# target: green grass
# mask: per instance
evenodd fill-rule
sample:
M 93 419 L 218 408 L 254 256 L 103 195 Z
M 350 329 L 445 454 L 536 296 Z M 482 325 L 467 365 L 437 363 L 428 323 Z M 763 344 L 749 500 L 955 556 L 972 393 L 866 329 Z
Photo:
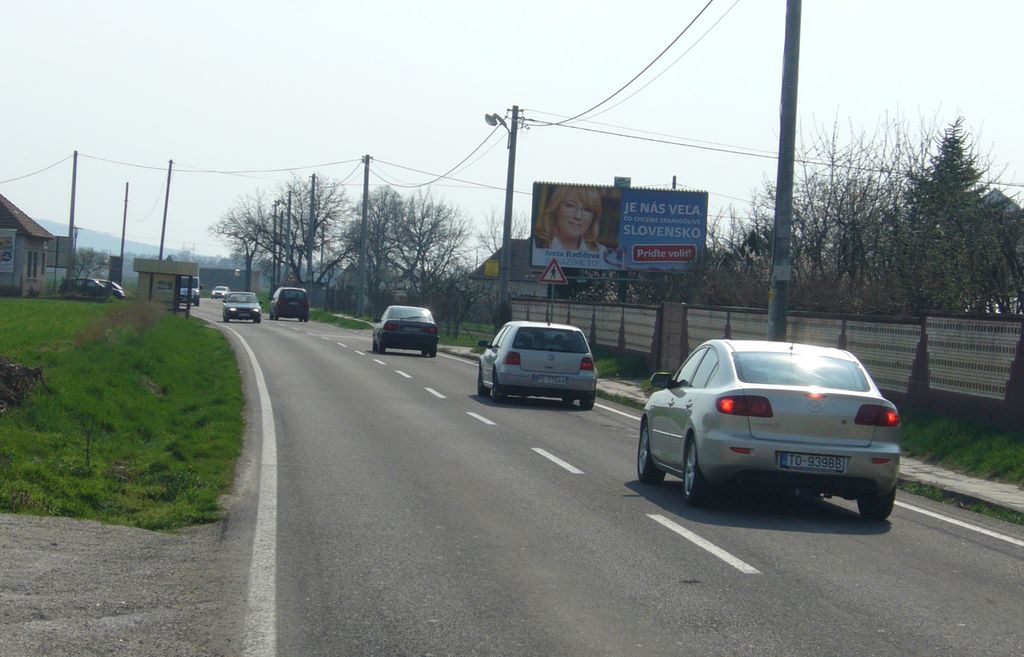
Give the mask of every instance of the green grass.
M 0 354 L 23 365 L 43 368 L 46 386 L 35 391 L 26 405 L 8 410 L 0 419 L 0 511 L 83 518 L 152 529 L 168 530 L 221 518 L 219 497 L 229 490 L 241 444 L 243 399 L 237 365 L 227 340 L 201 323 L 169 315 L 159 307 L 140 304 L 95 304 L 48 300 L 0 299 Z
M 1024 483 L 1024 432 L 999 429 L 974 423 L 968 423 L 913 410 L 903 410 L 902 414 L 903 430 L 902 448 L 905 453 L 967 474 L 987 479 L 994 479 L 1016 484 Z

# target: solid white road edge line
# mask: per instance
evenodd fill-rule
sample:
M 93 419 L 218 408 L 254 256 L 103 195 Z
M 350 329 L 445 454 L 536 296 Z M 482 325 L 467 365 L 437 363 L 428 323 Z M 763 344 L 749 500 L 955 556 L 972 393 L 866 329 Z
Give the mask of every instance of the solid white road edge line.
M 465 358 L 453 356 L 439 352 L 438 356 L 463 363 L 471 367 L 476 367 L 478 364 L 466 360 Z
M 647 514 L 648 517 L 724 561 L 745 574 L 762 574 L 759 570 L 741 560 L 710 542 L 662 515 L 656 514 Z
M 245 350 L 254 371 L 254 377 L 260 399 L 262 444 L 258 491 L 257 513 L 250 569 L 246 625 L 242 654 L 251 657 L 273 657 L 276 653 L 276 588 L 276 512 L 277 490 L 277 457 L 274 415 L 264 376 L 253 351 L 241 335 L 233 329 L 224 327 L 237 338 Z
M 573 474 L 584 474 L 584 472 L 575 467 L 563 460 L 540 448 L 532 448 L 533 451 L 537 453 L 556 464 Z
M 488 425 L 495 426 L 496 423 L 480 415 L 473 412 L 467 412 L 467 416 L 468 415 Z
M 410 379 L 412 378 L 412 376 L 404 372 L 399 370 L 395 370 L 395 372 L 405 378 Z
M 433 389 L 429 387 L 427 387 L 424 389 L 436 397 L 440 399 L 446 399 L 446 396 Z
M 632 415 L 611 407 L 601 404 L 595 404 L 595 406 L 602 409 L 622 416 L 635 421 L 639 422 L 641 418 Z
M 898 501 L 894 505 L 938 519 L 948 523 L 1004 541 L 1020 547 L 1024 547 L 1024 541 L 1020 540 L 971 524 L 921 508 Z

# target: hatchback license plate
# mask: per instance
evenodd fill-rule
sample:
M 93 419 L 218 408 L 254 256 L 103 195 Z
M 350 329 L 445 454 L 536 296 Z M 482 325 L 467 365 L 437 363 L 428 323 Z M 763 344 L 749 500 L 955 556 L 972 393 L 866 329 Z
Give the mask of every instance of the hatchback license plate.
M 533 382 L 537 384 L 546 385 L 566 385 L 568 381 L 568 377 L 564 376 L 545 375 L 535 374 L 533 377 Z
M 807 471 L 814 472 L 845 473 L 847 464 L 847 457 L 796 453 L 783 452 L 778 455 L 780 469 Z

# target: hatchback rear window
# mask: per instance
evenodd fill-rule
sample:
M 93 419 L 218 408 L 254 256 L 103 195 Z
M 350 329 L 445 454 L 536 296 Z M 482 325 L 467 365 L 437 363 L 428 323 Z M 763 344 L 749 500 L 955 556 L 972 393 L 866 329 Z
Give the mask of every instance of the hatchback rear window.
M 740 352 L 732 354 L 739 380 L 747 383 L 817 387 L 864 392 L 869 390 L 869 385 L 861 370 L 855 363 L 846 360 L 809 354 L 769 352 Z
M 537 350 L 573 353 L 588 353 L 588 348 L 583 334 L 578 331 L 538 327 L 524 327 L 519 329 L 513 342 L 512 349 Z
M 287 300 L 301 300 L 305 298 L 305 292 L 295 290 L 293 291 L 286 291 L 281 292 L 281 298 Z

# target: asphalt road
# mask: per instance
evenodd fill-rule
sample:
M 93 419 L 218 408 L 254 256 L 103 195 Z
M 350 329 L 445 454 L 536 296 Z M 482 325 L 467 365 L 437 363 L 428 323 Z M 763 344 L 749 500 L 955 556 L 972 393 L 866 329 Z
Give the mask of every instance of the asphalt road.
M 230 599 L 211 609 L 201 630 L 244 634 L 211 639 L 209 654 L 288 655 L 588 655 L 1024 655 L 1024 529 L 901 493 L 890 523 L 864 523 L 848 501 L 778 501 L 734 494 L 706 509 L 692 510 L 681 501 L 680 482 L 670 477 L 660 488 L 637 483 L 634 466 L 638 411 L 602 402 L 591 412 L 540 399 L 497 404 L 475 395 L 476 365 L 451 357 L 423 358 L 416 352 L 370 353 L 370 335 L 318 324 L 268 320 L 259 325 L 233 322 L 226 327 L 237 349 L 250 399 L 250 466 L 226 525 L 256 544 L 237 538 L 219 547 L 208 577 Z M 250 569 L 244 587 L 224 586 L 223 564 L 242 562 Z M 218 306 L 204 302 L 197 314 L 212 318 Z M 261 394 L 274 415 L 264 420 Z

